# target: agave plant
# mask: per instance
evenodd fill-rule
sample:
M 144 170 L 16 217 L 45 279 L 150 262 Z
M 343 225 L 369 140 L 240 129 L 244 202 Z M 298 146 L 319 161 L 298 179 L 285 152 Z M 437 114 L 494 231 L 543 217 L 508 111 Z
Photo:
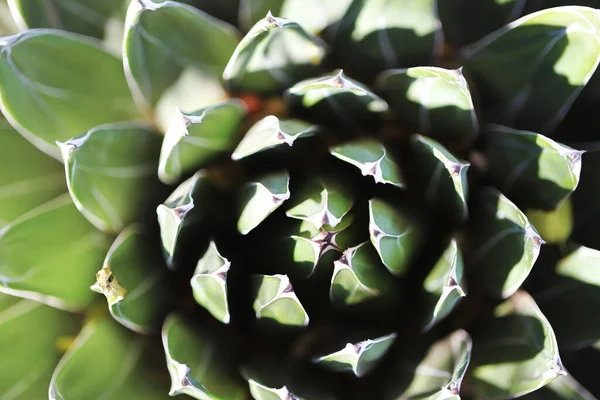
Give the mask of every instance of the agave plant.
M 596 201 L 600 188 L 600 117 L 596 109 L 600 96 L 600 4 L 594 1 L 520 0 L 192 0 L 186 1 L 0 0 L 0 150 L 0 399 L 161 399 L 177 395 L 209 400 L 334 399 L 594 399 L 600 392 L 596 371 L 600 357 L 600 213 Z

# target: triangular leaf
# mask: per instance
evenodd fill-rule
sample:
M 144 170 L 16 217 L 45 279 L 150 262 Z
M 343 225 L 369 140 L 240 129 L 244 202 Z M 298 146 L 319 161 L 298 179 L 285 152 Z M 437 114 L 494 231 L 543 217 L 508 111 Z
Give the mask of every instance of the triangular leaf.
M 231 264 L 229 261 L 220 254 L 214 242 L 211 242 L 206 252 L 198 262 L 194 274 L 191 280 L 191 284 L 195 300 L 203 307 L 210 312 L 213 317 L 226 324 L 229 323 L 231 318 L 229 309 L 227 277 Z
M 260 321 L 266 324 L 273 324 L 277 326 L 307 326 L 310 319 L 295 293 L 289 279 L 286 275 L 254 275 L 252 278 L 253 290 L 253 308 L 256 314 L 256 318 Z

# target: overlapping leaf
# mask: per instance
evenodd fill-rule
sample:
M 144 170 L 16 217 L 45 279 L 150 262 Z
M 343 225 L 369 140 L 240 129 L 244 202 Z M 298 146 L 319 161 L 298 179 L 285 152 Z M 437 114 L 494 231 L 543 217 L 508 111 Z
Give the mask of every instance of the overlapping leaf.
M 79 212 L 72 202 L 68 195 L 63 195 L 32 210 L 3 228 L 0 233 L 0 292 L 37 300 L 59 308 L 70 309 L 85 309 L 95 298 L 95 294 L 88 288 L 93 282 L 94 276 L 110 245 L 110 238 L 93 227 Z
M 561 121 L 582 89 L 590 79 L 600 61 L 600 16 L 595 9 L 577 6 L 567 6 L 548 9 L 527 15 L 494 32 L 463 50 L 465 72 L 474 79 L 476 85 L 484 89 L 483 106 L 488 109 L 488 120 L 544 134 L 552 132 Z
M 151 214 L 155 204 L 162 198 L 163 190 L 156 176 L 157 160 L 160 149 L 161 138 L 159 134 L 148 127 L 131 123 L 122 123 L 99 126 L 82 135 L 59 144 L 63 157 L 69 190 L 74 202 L 85 217 L 98 228 L 110 232 L 118 232 L 127 225 Z
M 187 112 L 204 107 L 224 98 L 224 93 L 217 79 L 238 42 L 236 29 L 226 23 L 220 21 L 189 5 L 172 1 L 158 3 L 151 0 L 131 1 L 127 14 L 125 40 L 123 45 L 125 70 L 128 82 L 138 104 L 145 112 L 155 114 L 163 127 L 170 121 L 177 106 Z
M 58 30 L 34 29 L 0 40 L 0 96 L 2 112 L 16 129 L 28 140 L 41 150 L 55 157 L 60 158 L 60 150 L 55 144 L 56 140 L 64 141 L 103 124 L 135 119 L 138 113 L 127 86 L 121 61 L 101 48 L 99 43 L 88 38 Z
M 68 336 L 76 333 L 79 325 L 75 316 L 71 315 L 66 312 L 47 306 L 35 301 L 0 294 L 0 350 L 3 356 L 0 365 L 0 398 L 7 399 L 29 399 L 46 398 L 53 371 L 60 358 L 61 343 Z M 43 326 L 43 335 L 39 330 Z
M 539 254 L 541 246 L 544 242 L 535 229 L 529 222 L 524 214 L 508 199 L 495 189 L 487 188 L 478 196 L 478 204 L 468 229 L 470 251 L 467 255 L 467 271 L 477 284 L 479 288 L 491 295 L 501 298 L 508 298 L 518 289 L 528 276 Z
M 182 177 L 202 167 L 208 162 L 212 161 L 217 157 L 231 151 L 236 142 L 237 132 L 246 114 L 246 108 L 240 100 L 232 99 L 189 113 L 179 112 L 172 120 L 166 132 L 161 151 L 158 173 L 161 180 L 166 183 L 174 183 Z
M 407 273 L 409 265 L 420 245 L 420 229 L 410 216 L 401 210 L 397 209 L 388 202 L 378 198 L 374 198 L 369 201 L 369 208 L 370 220 L 369 229 L 371 241 L 377 251 L 381 260 L 387 269 L 393 274 L 397 276 L 401 276 Z
M 359 168 L 363 176 L 372 176 L 376 183 L 384 183 L 393 185 L 399 187 L 404 187 L 404 179 L 400 170 L 399 166 L 388 153 L 384 145 L 374 139 L 360 139 L 333 147 L 330 151 L 332 155 L 346 162 Z
M 590 346 L 600 341 L 600 321 L 589 316 L 595 314 L 600 304 L 600 251 L 585 247 L 581 247 L 560 261 L 556 268 L 557 277 L 548 288 L 535 295 L 536 301 L 552 325 L 559 341 L 562 349 L 576 350 Z
M 555 335 L 550 324 L 539 309 L 532 298 L 525 292 L 518 292 L 501 304 L 494 311 L 493 316 L 481 321 L 473 334 L 474 348 L 470 370 L 472 388 L 476 397 L 493 400 L 498 399 L 515 398 L 536 390 L 564 374 Z
M 232 154 L 232 160 L 238 160 L 266 150 L 286 145 L 292 146 L 297 139 L 305 138 L 314 135 L 317 131 L 316 127 L 304 121 L 292 119 L 282 120 L 273 115 L 269 115 L 255 123 L 244 136 Z
M 244 185 L 241 189 L 240 197 L 241 203 L 241 210 L 237 226 L 241 234 L 247 234 L 256 227 L 287 200 L 290 198 L 289 183 L 290 178 L 288 172 L 284 171 L 282 172 L 276 172 L 265 175 Z
M 460 400 L 458 394 L 471 359 L 472 342 L 470 336 L 464 330 L 459 330 L 434 343 L 425 351 L 416 344 L 403 358 L 392 371 L 391 384 L 386 393 L 386 398 L 403 399 Z M 413 370 L 412 374 L 406 373 Z
M 141 333 L 151 333 L 159 330 L 169 304 L 169 289 L 166 277 L 167 271 L 159 249 L 155 245 L 154 237 L 138 226 L 131 226 L 122 231 L 109 250 L 104 262 L 102 269 L 96 273 L 96 282 L 91 288 L 105 295 L 111 315 L 119 322 L 128 328 Z
M 386 71 L 379 75 L 376 86 L 388 103 L 394 114 L 401 119 L 410 123 L 417 132 L 442 142 L 454 141 L 465 142 L 472 140 L 478 129 L 478 122 L 468 84 L 463 75 L 461 69 L 452 70 L 434 67 L 415 67 L 406 69 L 397 69 Z
M 582 152 L 556 142 L 542 135 L 531 132 L 517 130 L 496 125 L 485 127 L 482 134 L 487 176 L 493 184 L 520 207 L 550 210 L 555 209 L 578 185 L 580 176 Z
M 162 340 L 167 362 L 167 366 L 171 377 L 171 389 L 168 395 L 186 394 L 194 398 L 202 400 L 245 400 L 245 390 L 240 381 L 227 364 L 227 348 L 214 337 L 205 332 L 197 331 L 179 316 L 172 314 L 164 321 L 162 333 Z
M 0 177 L 0 228 L 35 207 L 65 192 L 66 188 L 63 169 L 60 163 L 40 153 L 5 121 L 0 118 L 0 169 L 2 173 Z
M 231 263 L 219 253 L 215 243 L 211 242 L 208 249 L 198 262 L 193 276 L 191 282 L 194 297 L 198 303 L 211 313 L 212 316 L 224 323 L 229 323 L 231 318 L 229 309 L 227 277 Z
M 432 0 L 399 0 L 395 1 L 375 0 L 357 0 L 352 3 L 341 22 L 337 33 L 334 47 L 335 55 L 345 68 L 357 70 L 358 75 L 372 78 L 379 72 L 385 69 L 405 67 L 411 65 L 429 65 L 435 52 L 440 50 L 442 39 L 441 26 L 437 17 L 436 2 Z
M 319 74 L 321 63 L 326 51 L 326 46 L 324 42 L 308 33 L 299 25 L 295 22 L 275 17 L 269 12 L 266 17 L 257 22 L 241 41 L 233 53 L 223 73 L 223 79 L 226 86 L 230 91 L 239 92 L 255 92 L 264 94 L 277 93 L 281 92 L 298 81 Z
M 0 0 L 0 36 L 6 36 L 17 33 L 19 30 L 10 12 L 9 7 L 7 0 Z
M 570 375 L 561 375 L 542 388 L 521 397 L 524 400 L 596 400 L 597 398 L 580 384 Z
M 252 278 L 253 308 L 259 321 L 265 324 L 279 326 L 307 326 L 310 319 L 295 293 L 289 279 L 286 275 L 254 275 Z
M 120 325 L 109 316 L 102 316 L 87 322 L 54 371 L 48 394 L 50 400 L 105 398 L 122 398 L 167 399 L 168 377 L 164 368 L 158 368 L 157 358 L 135 334 Z

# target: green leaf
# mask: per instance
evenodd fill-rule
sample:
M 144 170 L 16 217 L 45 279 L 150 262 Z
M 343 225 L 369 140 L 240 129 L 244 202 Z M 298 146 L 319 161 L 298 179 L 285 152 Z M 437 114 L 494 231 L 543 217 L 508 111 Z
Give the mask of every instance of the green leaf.
M 441 28 L 437 15 L 435 0 L 397 0 L 393 1 L 383 0 L 355 0 L 349 8 L 340 24 L 334 44 L 335 57 L 346 69 L 355 71 L 358 76 L 372 78 L 382 70 L 412 65 L 425 65 L 430 64 L 435 53 L 439 52 L 443 43 Z
M 256 23 L 241 41 L 233 53 L 223 73 L 223 80 L 229 91 L 238 92 L 257 92 L 263 94 L 268 94 L 281 92 L 298 81 L 318 74 L 326 51 L 326 44 L 321 40 L 309 34 L 297 23 L 281 18 L 274 17 L 269 11 L 266 17 Z
M 341 222 L 343 217 L 348 213 L 354 204 L 354 200 L 347 191 L 338 183 L 332 179 L 320 177 L 315 177 L 296 193 L 298 195 L 291 200 L 293 206 L 285 213 L 289 217 L 308 221 L 318 229 L 326 225 L 334 228 Z
M 346 162 L 359 168 L 363 176 L 372 176 L 376 183 L 384 183 L 393 185 L 402 188 L 405 186 L 403 177 L 398 164 L 387 154 L 387 150 L 383 144 L 374 139 L 360 139 L 338 145 L 330 149 L 330 153 L 334 156 Z
M 532 225 L 536 228 L 543 240 L 550 244 L 559 244 L 566 243 L 571 236 L 573 228 L 573 215 L 571 198 L 567 198 L 556 210 L 549 211 L 533 209 L 527 210 L 526 215 Z
M 19 30 L 11 14 L 7 0 L 0 0 L 0 36 L 6 36 L 17 33 Z
M 124 47 L 124 64 L 127 80 L 138 105 L 147 113 L 154 113 L 163 127 L 171 120 L 176 107 L 187 111 L 205 107 L 225 98 L 225 94 L 219 83 L 219 77 L 238 41 L 235 28 L 191 6 L 173 1 L 158 3 L 151 0 L 131 1 L 127 14 Z
M 235 146 L 237 139 L 237 132 L 247 112 L 245 105 L 241 100 L 231 99 L 203 109 L 189 113 L 179 112 L 172 120 L 166 133 L 161 150 L 158 174 L 162 182 L 171 184 L 177 181 L 183 176 L 204 166 L 217 157 L 227 153 Z
M 533 208 L 551 210 L 556 208 L 576 189 L 579 182 L 581 167 L 582 152 L 556 142 L 542 135 L 531 132 L 517 130 L 496 125 L 486 127 L 482 133 L 483 143 L 483 153 L 485 158 L 486 176 L 491 183 L 522 208 Z
M 0 350 L 3 360 L 0 364 L 0 397 L 4 399 L 37 399 L 46 398 L 52 373 L 60 357 L 59 343 L 63 338 L 76 332 L 78 328 L 77 318 L 67 313 L 34 301 L 0 294 Z M 41 335 L 40 327 L 44 327 Z
M 572 375 L 561 375 L 543 387 L 522 397 L 523 400 L 596 400 L 596 397 L 575 380 Z
M 562 349 L 576 350 L 590 346 L 600 341 L 600 320 L 589 317 L 596 314 L 600 304 L 600 251 L 586 247 L 580 247 L 560 261 L 556 267 L 557 278 L 545 289 L 535 295 L 536 301 L 552 325 Z
M 198 304 L 210 312 L 212 316 L 223 323 L 228 324 L 231 318 L 229 310 L 227 276 L 231 265 L 230 261 L 223 257 L 219 252 L 214 242 L 211 242 L 206 252 L 198 262 L 194 274 L 191 280 L 193 295 Z
M 435 140 L 419 135 L 414 135 L 411 139 L 411 146 L 415 154 L 415 161 L 414 168 L 419 179 L 418 187 L 425 201 L 431 205 L 441 210 L 451 218 L 457 221 L 463 221 L 467 219 L 468 215 L 467 203 L 468 193 L 467 171 L 470 166 L 468 162 L 462 161 L 453 156 L 445 147 Z
M 102 268 L 96 275 L 96 282 L 91 289 L 105 295 L 110 313 L 119 323 L 132 330 L 142 333 L 153 333 L 158 331 L 166 314 L 169 295 L 165 281 L 167 270 L 161 257 L 160 250 L 154 246 L 154 237 L 138 226 L 131 226 L 121 232 L 109 250 Z
M 281 10 L 275 13 L 287 19 L 295 21 L 311 34 L 319 34 L 325 29 L 339 23 L 353 0 L 285 0 L 282 5 Z M 270 11 L 275 12 L 272 7 Z
M 539 309 L 532 298 L 525 292 L 518 292 L 501 304 L 494 311 L 493 316 L 481 321 L 473 333 L 474 349 L 469 372 L 471 385 L 475 397 L 493 400 L 498 399 L 515 398 L 536 390 L 558 377 L 565 374 L 560 360 L 556 338 L 550 324 Z
M 9 0 L 14 19 L 23 30 L 34 28 L 53 28 L 103 39 L 108 25 L 119 23 L 116 19 L 118 13 L 123 9 L 124 0 L 107 0 L 98 2 L 93 0 Z
M 0 230 L 0 292 L 36 300 L 60 308 L 70 310 L 78 310 L 86 308 L 96 297 L 89 289 L 90 284 L 110 245 L 110 238 L 96 229 L 80 214 L 67 195 L 63 195 L 40 206 L 20 217 Z
M 295 293 L 289 279 L 286 275 L 253 275 L 252 280 L 252 286 L 253 308 L 256 313 L 256 317 L 261 323 L 278 326 L 307 326 L 310 319 Z
M 312 361 L 335 371 L 351 371 L 356 377 L 360 377 L 371 371 L 385 355 L 396 339 L 397 335 L 395 333 L 373 339 L 369 339 L 356 343 L 347 343 L 345 347 L 339 351 L 316 358 Z
M 290 177 L 287 171 L 275 172 L 260 177 L 244 185 L 240 190 L 241 210 L 237 225 L 238 231 L 244 235 L 248 234 L 284 203 L 290 196 L 289 185 Z
M 495 189 L 487 188 L 480 195 L 471 223 L 468 228 L 469 246 L 470 251 L 467 255 L 467 273 L 480 289 L 495 297 L 502 298 L 507 298 L 517 291 L 529 274 L 539 254 L 541 245 L 545 243 L 523 213 L 508 199 Z
M 378 76 L 376 86 L 389 105 L 395 116 L 404 121 L 408 121 L 417 132 L 442 142 L 455 141 L 470 142 L 477 133 L 479 127 L 469 87 L 460 69 L 453 70 L 434 67 L 415 67 L 406 69 L 397 69 L 385 71 Z
M 248 381 L 250 388 L 250 392 L 253 398 L 258 400 L 304 400 L 290 392 L 288 388 L 284 386 L 280 388 L 274 388 L 266 386 L 254 380 L 250 379 Z
M 423 286 L 425 293 L 426 318 L 424 319 L 425 325 L 425 330 L 428 330 L 445 318 L 454 308 L 459 300 L 466 295 L 464 287 L 465 283 L 463 277 L 463 264 L 462 255 L 455 238 L 451 242 L 424 281 Z
M 53 159 L 42 154 L 28 142 L 5 121 L 0 118 L 0 168 L 3 172 L 0 177 L 0 229 L 5 225 L 23 214 L 66 191 L 63 167 Z
M 99 229 L 110 232 L 119 232 L 125 226 L 151 214 L 153 208 L 163 194 L 163 188 L 156 176 L 157 160 L 160 150 L 161 136 L 148 127 L 131 123 L 121 123 L 99 126 L 82 135 L 58 144 L 62 153 L 69 191 L 73 200 L 77 207 L 87 219 Z
M 48 393 L 50 400 L 77 400 L 107 398 L 140 398 L 152 400 L 169 398 L 165 395 L 168 387 L 168 379 L 163 368 L 152 368 L 160 364 L 137 335 L 123 327 L 107 315 L 87 322 L 80 333 L 59 363 L 54 372 Z
M 341 124 L 354 128 L 362 123 L 377 121 L 388 109 L 387 103 L 377 95 L 369 91 L 366 86 L 345 76 L 342 69 L 317 78 L 308 79 L 297 83 L 286 91 L 285 98 L 290 105 L 305 112 L 310 118 L 324 120 L 333 120 Z
M 163 251 L 167 264 L 170 268 L 174 267 L 177 261 L 175 257 L 181 252 L 180 247 L 184 247 L 186 240 L 190 240 L 190 235 L 194 233 L 192 228 L 206 220 L 211 211 L 207 205 L 211 196 L 212 186 L 204 171 L 199 171 L 180 185 L 175 190 L 165 201 L 165 202 L 157 207 L 157 213 L 160 230 Z M 199 245 L 196 241 L 195 246 Z
M 486 89 L 482 109 L 492 109 L 487 120 L 508 125 L 518 129 L 524 129 L 546 134 L 552 132 L 562 120 L 580 92 L 590 79 L 600 61 L 600 17 L 595 9 L 577 6 L 568 6 L 549 9 L 527 15 L 492 33 L 462 51 L 465 73 L 471 77 L 477 86 Z
M 471 359 L 472 342 L 470 336 L 464 330 L 457 330 L 448 336 L 434 343 L 426 349 L 421 349 L 417 346 L 413 346 L 393 370 L 396 374 L 392 376 L 393 381 L 386 394 L 386 398 L 407 399 L 440 400 L 444 399 L 460 400 L 458 394 Z M 407 373 L 409 371 L 414 371 L 414 373 Z
M 523 14 L 523 7 L 528 7 L 520 0 L 446 0 L 437 3 L 437 7 L 444 34 L 444 39 L 455 48 L 460 48 L 467 44 L 477 41 L 489 33 L 504 26 L 518 17 Z
M 379 261 L 377 253 L 369 242 L 363 242 L 357 246 L 349 248 L 345 251 L 340 259 L 334 262 L 334 271 L 331 279 L 330 300 L 335 307 L 342 308 L 381 299 L 385 303 L 390 304 L 395 298 L 389 275 Z
M 128 90 L 121 61 L 101 48 L 99 43 L 89 38 L 57 30 L 35 29 L 0 40 L 0 97 L 2 112 L 16 129 L 28 140 L 41 150 L 60 159 L 60 151 L 55 142 L 69 139 L 99 125 L 138 118 L 138 112 Z
M 297 139 L 309 137 L 317 133 L 317 128 L 309 123 L 299 120 L 294 119 L 282 120 L 273 115 L 269 115 L 255 123 L 244 136 L 231 156 L 232 160 L 239 160 L 254 154 L 276 147 L 280 147 L 286 144 L 291 147 Z
M 172 314 L 164 321 L 162 333 L 162 340 L 167 361 L 167 365 L 171 378 L 171 385 L 170 396 L 185 394 L 200 400 L 242 400 L 246 398 L 245 389 L 236 374 L 227 364 L 227 349 L 224 343 L 219 342 L 216 337 L 210 335 L 206 332 L 196 330 L 179 316 Z
M 370 220 L 369 227 L 370 239 L 385 267 L 393 274 L 397 276 L 401 276 L 407 273 L 407 269 L 414 256 L 420 244 L 420 235 L 418 227 L 408 214 L 394 207 L 388 202 L 378 198 L 374 198 L 369 201 L 369 212 Z

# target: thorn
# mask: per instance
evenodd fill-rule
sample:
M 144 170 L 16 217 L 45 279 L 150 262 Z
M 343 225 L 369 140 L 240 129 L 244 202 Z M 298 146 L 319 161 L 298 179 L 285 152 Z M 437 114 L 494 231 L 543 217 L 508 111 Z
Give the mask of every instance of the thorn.
M 345 79 L 343 73 L 343 69 L 340 69 L 338 73 L 331 79 L 331 83 L 333 87 L 334 86 L 340 88 L 344 88 Z

